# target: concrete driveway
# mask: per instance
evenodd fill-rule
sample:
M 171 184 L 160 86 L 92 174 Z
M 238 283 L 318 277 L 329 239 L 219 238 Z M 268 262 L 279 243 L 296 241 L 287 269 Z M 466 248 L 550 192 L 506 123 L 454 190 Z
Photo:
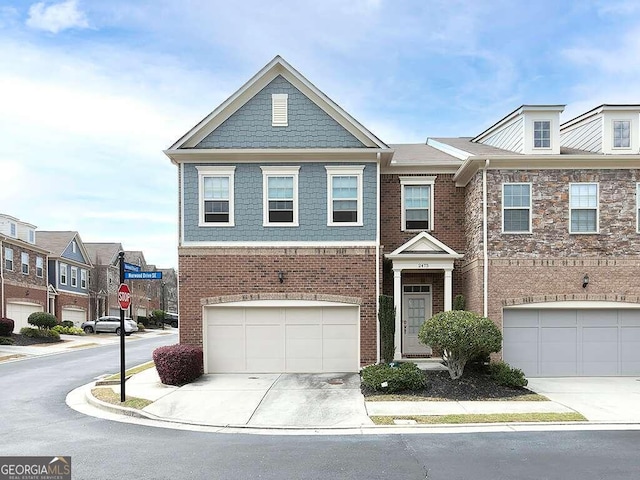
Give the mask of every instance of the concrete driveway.
M 165 390 L 162 396 L 143 410 L 159 417 L 184 422 L 211 425 L 245 425 L 255 427 L 354 427 L 373 424 L 367 415 L 363 396 L 360 391 L 359 374 L 337 374 L 219 374 L 205 375 L 195 382 L 177 389 Z M 155 379 L 149 378 L 150 383 L 158 384 L 157 374 Z M 155 374 L 155 369 L 148 369 L 148 376 Z
M 529 389 L 546 397 L 555 402 L 559 403 L 577 411 L 583 415 L 590 421 L 613 422 L 640 422 L 640 377 L 567 377 L 565 378 L 531 378 L 528 385 Z

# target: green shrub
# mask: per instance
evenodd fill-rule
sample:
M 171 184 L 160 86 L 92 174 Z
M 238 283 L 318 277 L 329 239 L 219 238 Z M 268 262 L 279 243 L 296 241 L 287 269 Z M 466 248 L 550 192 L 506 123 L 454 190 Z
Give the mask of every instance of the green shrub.
M 502 335 L 500 331 L 492 321 L 475 313 L 462 310 L 452 310 L 434 315 L 423 324 L 418 335 L 420 341 L 442 352 L 443 359 L 452 379 L 457 379 L 462 376 L 466 363 L 473 358 L 481 355 L 499 351 L 501 347 Z
M 137 326 L 138 326 L 138 330 L 141 331 L 145 331 L 145 329 L 146 329 L 144 324 L 142 323 L 138 323 Z
M 176 344 L 157 348 L 153 353 L 153 360 L 162 383 L 166 385 L 180 386 L 191 382 L 200 377 L 203 373 L 203 353 L 202 348 L 190 345 Z
M 163 324 L 166 314 L 166 312 L 162 310 L 156 309 L 157 310 L 153 310 L 151 316 L 153 320 L 156 325 L 159 325 Z
M 453 301 L 452 310 L 465 310 L 465 306 L 466 302 L 465 301 L 465 297 L 461 294 L 457 294 L 459 295 L 456 295 Z
M 381 350 L 382 359 L 387 363 L 391 363 L 394 359 L 395 347 L 394 341 L 395 331 L 395 310 L 393 297 L 384 295 L 380 295 L 379 300 L 379 311 L 378 316 L 380 324 Z
M 52 328 L 58 324 L 58 322 L 55 316 L 49 313 L 43 312 L 35 312 L 28 316 L 28 323 L 40 329 L 48 329 Z
M 41 338 L 46 339 L 59 340 L 60 336 L 58 332 L 54 330 L 50 329 L 43 329 L 27 327 L 23 327 L 20 331 L 20 335 L 21 334 L 27 337 L 34 338 Z
M 148 317 L 144 316 L 138 316 L 137 319 L 138 326 L 143 325 L 144 327 L 148 326 L 149 322 L 149 321 Z
M 74 323 L 72 321 L 68 321 L 62 321 L 60 325 L 64 327 L 74 327 Z
M 368 389 L 372 391 L 390 393 L 402 391 L 417 390 L 422 390 L 426 384 L 426 378 L 423 372 L 419 369 L 415 363 L 408 362 L 398 364 L 395 367 L 388 364 L 382 364 L 367 366 L 361 370 L 361 380 L 363 385 Z
M 58 325 L 54 326 L 51 330 L 56 332 L 60 334 L 81 336 L 85 335 L 84 331 L 81 329 L 73 326 L 73 323 L 72 326 L 66 326 Z
M 7 318 L 0 318 L 0 336 L 10 336 L 14 330 L 15 326 L 14 320 Z
M 511 367 L 508 363 L 501 361 L 489 364 L 490 377 L 500 385 L 515 388 L 522 388 L 528 385 L 528 381 L 525 377 L 523 371 L 517 368 Z
M 12 345 L 14 344 L 14 340 L 11 338 L 6 337 L 2 336 L 4 337 L 0 337 L 0 345 Z

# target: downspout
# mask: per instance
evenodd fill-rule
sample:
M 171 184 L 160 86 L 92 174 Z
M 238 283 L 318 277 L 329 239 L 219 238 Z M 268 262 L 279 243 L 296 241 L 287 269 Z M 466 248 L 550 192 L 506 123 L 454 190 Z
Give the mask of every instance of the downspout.
M 47 253 L 44 258 L 43 271 L 43 276 L 45 280 L 46 296 L 46 307 L 45 311 L 51 314 L 50 309 L 50 299 L 49 282 L 48 265 L 48 261 L 49 257 Z
M 1 295 L 0 296 L 2 300 L 0 303 L 0 317 L 3 318 L 5 317 L 5 304 L 6 298 L 5 300 L 4 283 L 4 264 L 3 253 L 4 251 L 2 241 L 0 241 L 0 291 Z
M 488 318 L 488 238 L 488 222 L 487 190 L 487 169 L 490 163 L 490 159 L 486 159 L 484 167 L 482 171 L 483 193 L 483 316 Z
M 377 154 L 377 174 L 376 179 L 377 197 L 376 199 L 377 203 L 376 207 L 377 215 L 376 238 L 376 307 L 377 305 L 376 314 L 376 363 L 380 363 L 380 323 L 377 317 L 378 312 L 380 307 L 379 303 L 380 295 L 380 270 L 381 266 L 380 251 L 380 226 L 381 222 L 380 215 L 381 195 L 380 186 L 380 151 Z

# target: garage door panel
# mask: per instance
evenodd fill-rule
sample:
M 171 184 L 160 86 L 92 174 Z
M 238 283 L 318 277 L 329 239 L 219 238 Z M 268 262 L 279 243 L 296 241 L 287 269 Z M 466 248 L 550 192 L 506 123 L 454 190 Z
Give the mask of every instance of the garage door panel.
M 568 327 L 577 325 L 577 312 L 573 310 L 540 310 L 540 327 L 562 327 L 566 326 Z
M 542 327 L 540 330 L 540 342 L 547 344 L 560 344 L 575 343 L 577 338 L 577 327 L 570 328 L 566 327 Z
M 538 328 L 504 328 L 504 342 L 503 353 L 504 357 L 509 359 L 509 363 L 518 368 L 524 369 L 523 365 L 527 364 L 529 370 L 533 364 L 537 371 L 538 349 Z
M 22 327 L 32 327 L 28 323 L 28 316 L 35 312 L 43 312 L 43 307 L 37 304 L 19 303 L 8 302 L 6 306 L 6 317 L 14 320 L 14 333 L 19 333 Z
M 581 310 L 579 317 L 580 324 L 584 326 L 618 326 L 618 310 L 609 310 L 595 309 L 593 310 Z
M 601 361 L 597 361 L 597 358 L 590 361 L 585 361 L 583 364 L 583 370 L 579 375 L 590 376 L 609 376 L 618 375 L 618 363 L 617 359 L 608 361 L 604 359 Z
M 621 327 L 621 343 L 640 343 L 640 327 Z
M 353 309 L 347 309 L 339 307 L 323 307 L 323 324 L 350 325 L 358 325 L 358 317 L 353 315 Z
M 621 326 L 636 326 L 640 327 L 640 311 L 636 310 L 619 310 L 619 320 Z
M 505 310 L 504 313 L 504 323 L 512 327 L 538 327 L 539 322 L 539 318 L 538 311 L 524 310 L 519 310 L 515 311 Z
M 284 315 L 283 309 L 279 308 L 275 308 L 253 309 L 249 308 L 245 310 L 245 321 L 247 325 L 279 325 L 283 323 Z
M 239 325 L 243 325 L 245 319 L 244 310 L 240 309 L 222 308 L 213 308 L 208 310 L 207 315 L 207 326 L 216 325 L 228 325 L 232 324 Z
M 228 325 L 226 326 L 212 326 L 208 328 L 207 335 L 207 353 L 209 369 L 212 371 L 244 371 L 246 366 L 245 360 L 244 341 L 244 326 L 238 326 Z
M 84 310 L 65 308 L 61 309 L 61 321 L 70 321 L 74 323 L 74 326 L 79 327 L 82 323 L 86 321 L 86 313 Z
M 278 325 L 274 326 L 268 325 L 247 325 L 245 330 L 246 340 L 246 348 L 247 358 L 284 358 L 284 346 L 283 325 Z
M 319 325 L 322 321 L 322 309 L 302 308 L 287 308 L 285 311 L 285 320 L 287 325 L 292 324 L 305 325 Z

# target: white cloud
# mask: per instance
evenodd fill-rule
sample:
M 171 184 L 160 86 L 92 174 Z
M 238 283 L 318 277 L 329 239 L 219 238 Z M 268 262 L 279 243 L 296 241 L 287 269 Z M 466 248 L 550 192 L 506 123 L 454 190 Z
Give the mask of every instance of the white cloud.
M 89 23 L 84 13 L 78 9 L 76 0 L 68 0 L 63 2 L 46 6 L 45 2 L 39 2 L 32 5 L 29 10 L 29 16 L 26 22 L 27 26 L 36 29 L 48 31 L 52 33 L 57 33 L 64 30 L 74 28 L 89 28 Z

